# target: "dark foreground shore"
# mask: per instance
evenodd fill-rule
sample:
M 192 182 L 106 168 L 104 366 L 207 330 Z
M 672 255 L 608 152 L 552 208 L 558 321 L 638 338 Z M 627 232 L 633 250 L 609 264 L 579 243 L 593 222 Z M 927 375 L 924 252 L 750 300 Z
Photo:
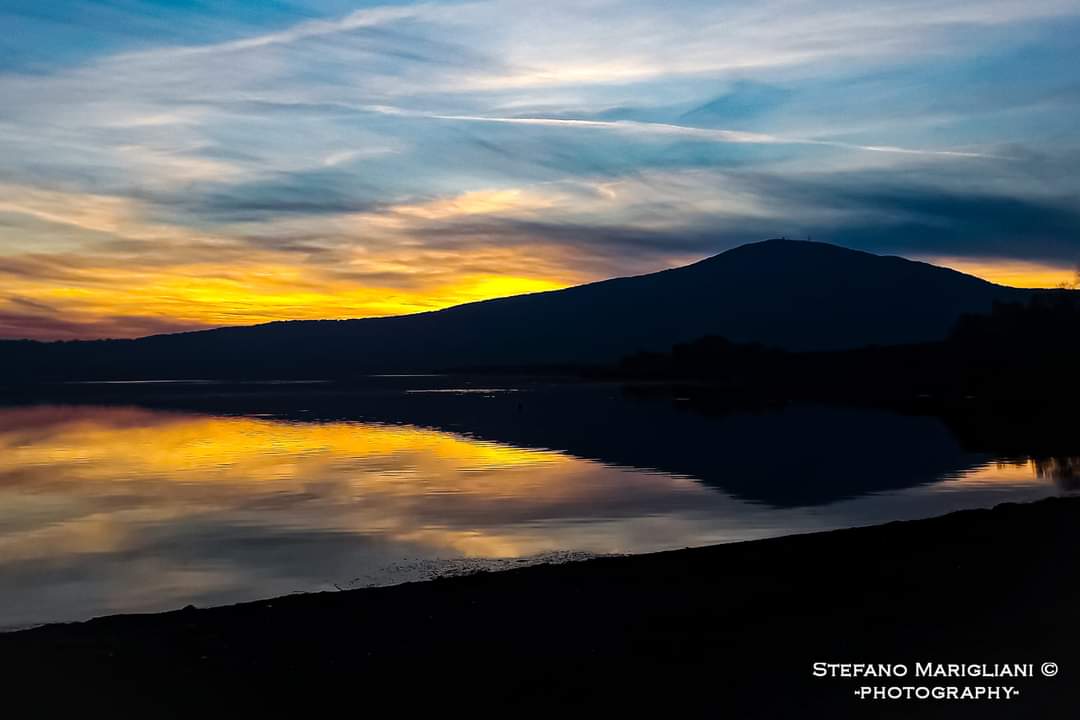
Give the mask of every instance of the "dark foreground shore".
M 211 716 L 310 716 L 325 709 L 353 716 L 432 709 L 473 714 L 559 712 L 572 715 L 650 710 L 710 717 L 1012 717 L 1073 718 L 1080 707 L 1080 499 L 1053 499 L 1027 505 L 957 513 L 936 519 L 642 556 L 604 559 L 352 592 L 299 595 L 228 607 L 139 616 L 119 616 L 0 635 L 0 674 L 5 708 L 47 717 L 67 711 L 116 717 Z M 1010 700 L 874 700 L 853 695 L 858 687 L 1011 687 Z M 915 678 L 916 662 L 972 665 L 1032 664 L 1034 677 Z M 814 662 L 906 664 L 906 678 L 813 677 Z M 1044 677 L 1043 663 L 1057 663 L 1057 676 Z

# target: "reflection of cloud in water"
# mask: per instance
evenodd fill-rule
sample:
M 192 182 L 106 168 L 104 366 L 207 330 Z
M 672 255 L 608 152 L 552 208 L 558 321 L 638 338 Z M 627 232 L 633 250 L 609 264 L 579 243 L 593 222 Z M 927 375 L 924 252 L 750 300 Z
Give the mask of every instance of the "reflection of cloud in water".
M 285 422 L 253 417 L 219 417 L 129 408 L 41 406 L 0 410 L 0 587 L 0 626 L 120 611 L 164 609 L 189 603 L 220 603 L 303 590 L 423 578 L 427 572 L 453 571 L 458 558 L 488 558 L 463 567 L 483 569 L 505 565 L 494 560 L 568 551 L 599 553 L 641 552 L 920 516 L 959 507 L 1048 494 L 1054 487 L 1030 467 L 987 466 L 935 485 L 863 497 L 814 508 L 778 508 L 740 501 L 687 477 L 607 465 L 554 451 L 526 449 L 413 426 L 350 422 Z
M 411 389 L 404 391 L 408 394 L 445 394 L 466 395 L 470 394 L 489 395 L 500 393 L 510 393 L 519 392 L 518 388 L 480 388 L 466 387 L 464 388 L 443 388 L 421 389 Z

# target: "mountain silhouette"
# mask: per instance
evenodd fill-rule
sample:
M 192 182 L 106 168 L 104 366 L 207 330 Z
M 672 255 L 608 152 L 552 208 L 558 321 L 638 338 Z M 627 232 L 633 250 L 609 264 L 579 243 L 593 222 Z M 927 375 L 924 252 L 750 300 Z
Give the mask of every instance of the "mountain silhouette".
M 1000 286 L 955 271 L 897 257 L 886 257 L 810 241 L 771 240 L 738 247 L 690 265 L 640 276 L 613 279 L 559 290 L 483 301 L 415 315 L 353 320 L 293 321 L 119 340 L 42 343 L 19 341 L 0 343 L 0 370 L 9 378 L 68 379 L 238 377 L 324 377 L 354 374 L 464 368 L 608 363 L 637 351 L 663 351 L 675 344 L 710 335 L 793 350 L 825 350 L 941 340 L 962 314 L 988 312 L 995 301 L 1024 301 L 1031 292 Z

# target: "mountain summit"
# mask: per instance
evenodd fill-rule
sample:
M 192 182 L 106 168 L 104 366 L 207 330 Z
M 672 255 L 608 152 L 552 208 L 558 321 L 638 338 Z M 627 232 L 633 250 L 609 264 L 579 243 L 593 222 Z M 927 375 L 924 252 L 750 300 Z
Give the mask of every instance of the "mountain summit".
M 961 314 L 988 312 L 994 301 L 1024 300 L 1030 292 L 999 286 L 959 272 L 901 258 L 880 256 L 815 241 L 769 240 L 735 248 L 690 265 L 645 275 L 614 279 L 554 291 L 482 301 L 417 315 L 340 321 L 292 321 L 116 341 L 0 344 L 0 367 L 9 377 L 92 378 L 319 377 L 382 371 L 410 371 L 467 367 L 609 362 L 641 350 L 668 350 L 672 344 L 711 335 L 794 350 L 827 350 L 943 339 Z

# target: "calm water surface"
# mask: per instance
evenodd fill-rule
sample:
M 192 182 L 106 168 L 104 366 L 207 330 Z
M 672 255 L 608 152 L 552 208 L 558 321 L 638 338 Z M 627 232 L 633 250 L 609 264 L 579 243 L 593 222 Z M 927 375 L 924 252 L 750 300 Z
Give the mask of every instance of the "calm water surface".
M 133 405 L 41 404 L 0 408 L 0 628 L 107 614 L 226 603 L 300 591 L 355 587 L 417 579 L 444 571 L 514 565 L 522 558 L 553 553 L 636 553 L 911 518 L 1008 500 L 1030 500 L 1061 492 L 1068 461 L 999 460 L 963 450 L 939 420 L 860 410 L 791 408 L 777 412 L 712 416 L 688 410 L 674 402 L 627 399 L 612 389 L 558 392 L 468 387 L 462 393 L 394 390 L 380 397 L 340 401 L 328 411 L 297 406 L 310 401 L 264 402 L 245 414 L 229 409 L 155 409 Z

